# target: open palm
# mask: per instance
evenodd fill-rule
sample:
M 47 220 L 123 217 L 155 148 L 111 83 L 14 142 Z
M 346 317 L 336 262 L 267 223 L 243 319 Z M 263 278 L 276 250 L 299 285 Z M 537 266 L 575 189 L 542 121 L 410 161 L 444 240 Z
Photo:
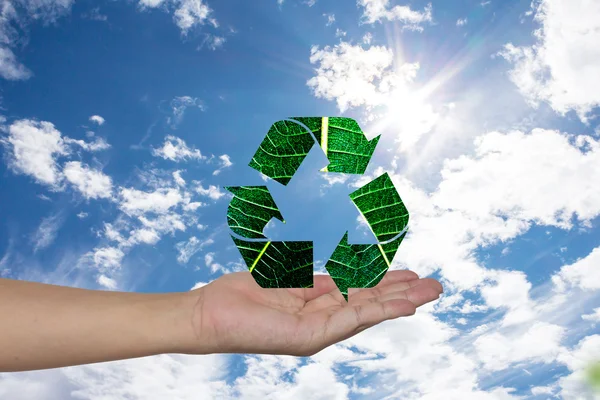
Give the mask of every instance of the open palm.
M 389 271 L 377 286 L 367 289 L 350 289 L 347 303 L 329 275 L 314 275 L 314 288 L 264 289 L 257 284 L 249 272 L 238 272 L 225 275 L 197 290 L 198 300 L 194 312 L 194 329 L 219 353 L 284 354 L 298 356 L 310 356 L 333 344 L 346 339 L 385 320 L 413 315 L 418 307 L 439 297 L 443 290 L 441 284 L 433 279 L 421 279 L 413 272 L 405 270 Z

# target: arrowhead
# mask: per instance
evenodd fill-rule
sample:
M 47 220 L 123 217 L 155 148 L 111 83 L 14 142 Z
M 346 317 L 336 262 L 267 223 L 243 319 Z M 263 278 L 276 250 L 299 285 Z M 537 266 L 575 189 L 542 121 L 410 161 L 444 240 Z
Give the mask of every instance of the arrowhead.
M 264 228 L 271 219 L 275 218 L 285 223 L 284 219 L 279 210 L 267 187 L 268 186 L 244 186 L 236 187 L 230 186 L 224 188 L 234 195 L 229 204 L 227 212 L 227 220 L 229 228 L 235 233 L 243 237 L 257 239 L 266 239 L 263 233 Z
M 339 243 L 325 267 L 347 301 L 349 288 L 367 288 L 375 286 L 383 277 L 391 265 L 395 255 L 408 230 L 406 229 L 409 215 L 389 175 L 385 173 L 350 194 L 350 198 L 364 217 L 380 244 L 348 244 L 348 236 L 347 232 Z
M 379 242 L 385 242 L 395 237 L 407 227 L 409 219 L 409 214 L 392 181 L 388 174 L 385 173 L 350 194 L 350 198 L 363 216 Z
M 273 124 L 257 150 L 249 164 L 249 166 L 280 183 L 284 185 L 287 185 L 314 144 L 314 140 L 309 132 L 301 125 L 296 122 L 282 120 Z
M 369 141 L 355 120 L 351 118 L 343 117 L 292 117 L 291 119 L 298 121 L 304 125 L 309 129 L 329 160 L 329 165 L 320 171 L 353 174 L 363 174 L 365 171 L 377 145 L 381 135 L 374 138 Z
M 348 231 L 343 237 L 331 257 L 326 264 L 325 268 L 344 297 L 348 302 L 348 288 L 368 288 L 373 287 L 378 284 L 389 269 L 399 246 L 406 234 L 406 231 L 393 240 L 383 244 L 348 244 Z

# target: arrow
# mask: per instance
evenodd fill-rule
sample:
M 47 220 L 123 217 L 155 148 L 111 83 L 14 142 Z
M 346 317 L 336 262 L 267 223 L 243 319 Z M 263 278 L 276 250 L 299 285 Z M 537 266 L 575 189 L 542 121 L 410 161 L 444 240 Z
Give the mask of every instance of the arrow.
M 263 288 L 280 288 L 313 287 L 313 241 L 285 241 L 277 242 L 268 240 L 263 233 L 264 228 L 273 217 L 285 222 L 267 186 L 242 186 L 240 187 L 224 187 L 234 195 L 229 204 L 227 212 L 227 221 L 230 229 L 236 234 L 245 238 L 266 240 L 245 240 L 231 235 L 233 240 L 255 281 Z
M 295 120 L 303 124 L 310 130 L 328 159 L 330 163 L 320 171 L 325 172 L 331 172 L 353 174 L 363 174 L 366 169 L 381 136 L 377 136 L 369 141 L 360 127 L 354 119 L 343 117 L 292 117 L 291 119 Z
M 349 244 L 347 232 L 339 243 L 325 267 L 347 301 L 348 297 L 348 288 L 365 288 L 375 286 L 382 278 L 390 267 L 396 253 L 407 232 L 409 215 L 389 175 L 385 172 L 384 174 L 351 193 L 350 197 L 352 201 L 366 220 L 368 225 L 379 243 L 371 244 Z

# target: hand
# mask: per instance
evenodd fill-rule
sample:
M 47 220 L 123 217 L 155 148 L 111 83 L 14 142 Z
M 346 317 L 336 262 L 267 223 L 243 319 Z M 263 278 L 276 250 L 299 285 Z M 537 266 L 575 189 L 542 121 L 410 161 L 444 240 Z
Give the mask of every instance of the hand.
M 376 287 L 367 289 L 350 289 L 348 304 L 329 275 L 314 275 L 314 288 L 304 289 L 264 289 L 257 284 L 249 272 L 238 272 L 225 275 L 190 293 L 197 296 L 193 313 L 193 326 L 198 342 L 198 348 L 203 347 L 213 353 L 236 353 L 281 354 L 300 356 L 310 356 L 333 344 L 346 339 L 385 320 L 414 315 L 417 307 L 437 299 L 443 291 L 441 284 L 433 279 L 421 279 L 413 272 L 405 270 L 396 270 L 388 272 Z

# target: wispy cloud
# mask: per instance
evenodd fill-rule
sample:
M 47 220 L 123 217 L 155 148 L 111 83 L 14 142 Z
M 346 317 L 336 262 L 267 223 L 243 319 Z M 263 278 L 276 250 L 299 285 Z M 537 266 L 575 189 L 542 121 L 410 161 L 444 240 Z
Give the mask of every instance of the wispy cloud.
M 201 250 L 205 247 L 210 245 L 214 243 L 214 239 L 210 238 L 210 237 L 204 240 L 201 240 L 194 236 L 193 236 L 187 241 L 177 243 L 175 247 L 178 251 L 177 261 L 181 264 L 187 264 L 191 257 Z
M 218 169 L 214 170 L 213 173 L 215 176 L 219 174 L 225 169 L 230 168 L 233 164 L 231 160 L 229 155 L 225 154 L 218 156 L 219 161 L 219 165 Z
M 51 245 L 54 241 L 60 228 L 61 228 L 64 222 L 64 217 L 62 212 L 51 215 L 42 219 L 40 224 L 31 238 L 34 253 L 46 248 Z
M 205 107 L 203 102 L 196 97 L 186 96 L 179 96 L 172 99 L 170 103 L 171 110 L 171 116 L 167 116 L 167 123 L 172 127 L 170 128 L 176 129 L 182 121 L 185 113 L 188 108 L 193 107 L 200 109 L 201 111 L 205 111 Z

